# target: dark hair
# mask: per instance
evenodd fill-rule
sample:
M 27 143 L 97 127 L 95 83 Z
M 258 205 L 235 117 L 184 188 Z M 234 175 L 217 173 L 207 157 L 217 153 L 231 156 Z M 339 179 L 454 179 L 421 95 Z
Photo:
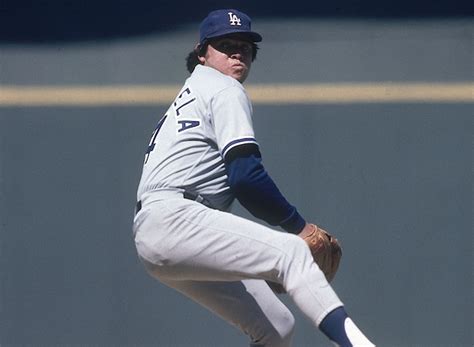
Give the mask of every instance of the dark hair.
M 192 73 L 197 65 L 202 64 L 199 60 L 199 56 L 204 56 L 206 53 L 209 42 L 205 41 L 202 45 L 199 45 L 189 53 L 186 59 L 186 66 L 189 73 Z
M 207 48 L 210 42 L 209 41 L 205 41 L 202 45 L 198 45 L 195 49 L 190 52 L 186 58 L 186 67 L 189 73 L 192 73 L 197 65 L 202 64 L 199 60 L 199 56 L 203 56 L 206 54 Z M 256 58 L 257 54 L 257 50 L 259 49 L 258 45 L 252 42 L 252 60 L 253 62 Z
M 197 65 L 201 64 L 201 63 L 198 58 L 199 56 L 196 50 L 192 50 L 188 55 L 186 59 L 186 67 L 189 73 L 192 73 Z

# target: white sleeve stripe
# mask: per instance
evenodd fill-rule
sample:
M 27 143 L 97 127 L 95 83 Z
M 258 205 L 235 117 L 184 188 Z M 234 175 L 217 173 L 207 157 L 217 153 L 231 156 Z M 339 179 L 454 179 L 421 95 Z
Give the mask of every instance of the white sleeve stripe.
M 246 138 L 237 139 L 230 142 L 225 146 L 224 147 L 222 151 L 222 155 L 225 159 L 225 157 L 229 150 L 239 145 L 244 144 L 253 143 L 258 144 L 255 138 L 250 137 L 246 137 Z

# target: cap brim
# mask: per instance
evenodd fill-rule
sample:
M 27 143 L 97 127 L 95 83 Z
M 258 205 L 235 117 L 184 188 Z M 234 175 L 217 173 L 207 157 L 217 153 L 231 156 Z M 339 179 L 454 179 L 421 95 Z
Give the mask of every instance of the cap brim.
M 230 29 L 232 30 L 222 31 L 215 35 L 207 36 L 203 41 L 207 39 L 209 39 L 216 38 L 233 34 L 237 34 L 248 37 L 253 42 L 261 42 L 263 37 L 259 34 L 255 32 L 251 31 L 247 31 L 243 30 L 241 31 L 234 29 Z

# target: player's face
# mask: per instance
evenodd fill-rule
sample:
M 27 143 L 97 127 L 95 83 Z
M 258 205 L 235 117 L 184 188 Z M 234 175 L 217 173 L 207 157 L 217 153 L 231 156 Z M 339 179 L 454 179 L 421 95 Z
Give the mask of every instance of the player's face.
M 251 43 L 237 38 L 231 38 L 227 37 L 211 41 L 204 57 L 200 57 L 201 62 L 206 66 L 214 68 L 224 74 L 234 78 L 242 83 L 245 81 L 249 73 L 252 61 L 253 48 Z

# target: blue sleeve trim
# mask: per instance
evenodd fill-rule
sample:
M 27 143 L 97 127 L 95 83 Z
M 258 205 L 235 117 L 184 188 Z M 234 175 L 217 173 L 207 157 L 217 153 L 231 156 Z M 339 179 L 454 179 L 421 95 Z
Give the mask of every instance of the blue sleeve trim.
M 297 209 L 286 200 L 264 168 L 261 162 L 261 158 L 256 154 L 251 154 L 244 157 L 238 157 L 229 162 L 225 162 L 230 186 L 236 197 L 242 205 L 254 216 L 265 221 L 271 225 L 278 225 L 288 232 L 297 234 L 302 230 L 306 223 L 302 216 L 298 213 Z
M 256 139 L 252 137 L 245 137 L 247 138 L 242 138 L 234 140 L 225 145 L 222 151 L 222 155 L 224 159 L 225 158 L 229 150 L 230 150 L 236 146 L 239 145 L 246 143 L 257 143 Z

